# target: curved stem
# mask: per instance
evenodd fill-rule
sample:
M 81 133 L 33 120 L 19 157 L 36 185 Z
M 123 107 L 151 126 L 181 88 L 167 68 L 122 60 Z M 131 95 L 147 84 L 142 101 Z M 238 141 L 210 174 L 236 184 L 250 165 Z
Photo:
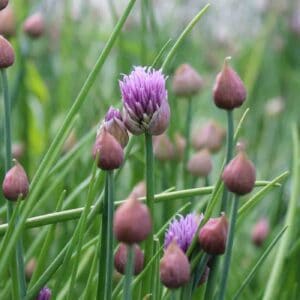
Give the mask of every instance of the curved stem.
M 232 250 L 234 235 L 235 226 L 238 208 L 239 201 L 239 197 L 235 194 L 232 205 L 231 223 L 230 221 L 229 234 L 227 240 L 227 244 L 226 248 L 225 259 L 222 274 L 220 289 L 220 291 L 218 299 L 220 300 L 224 300 L 227 282 L 229 271 L 231 258 Z

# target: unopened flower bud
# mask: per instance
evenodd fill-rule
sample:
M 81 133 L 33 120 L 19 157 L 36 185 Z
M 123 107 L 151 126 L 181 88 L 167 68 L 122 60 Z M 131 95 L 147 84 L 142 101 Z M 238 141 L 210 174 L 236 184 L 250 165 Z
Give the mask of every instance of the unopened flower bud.
M 261 218 L 255 225 L 252 231 L 252 241 L 257 247 L 261 246 L 266 239 L 269 233 L 269 223 L 267 219 L 265 218 Z
M 34 38 L 38 38 L 43 35 L 45 28 L 44 20 L 44 16 L 40 13 L 39 12 L 30 16 L 26 19 L 24 24 L 23 26 L 23 30 L 29 37 Z
M 151 232 L 152 228 L 152 223 L 150 213 L 147 206 L 139 201 L 134 195 L 130 195 L 130 197 L 122 204 L 118 207 L 115 213 L 114 220 L 114 231 L 117 241 L 123 242 L 127 244 L 131 244 L 138 243 L 146 239 Z
M 203 86 L 203 81 L 201 77 L 196 70 L 192 68 L 189 64 L 181 64 L 177 69 L 173 78 L 173 90 L 175 95 L 182 97 L 190 97 L 198 93 Z
M 15 57 L 14 51 L 10 43 L 2 36 L 0 36 L 0 69 L 6 68 L 10 66 L 14 63 Z
M 9 1 L 7 0 L 0 0 L 0 10 L 4 9 L 8 4 Z
M 284 99 L 283 101 L 282 97 L 276 97 L 266 102 L 265 109 L 266 114 L 270 117 L 275 117 L 279 115 L 284 111 L 285 106 Z
M 229 191 L 238 195 L 244 195 L 251 192 L 255 185 L 256 173 L 255 167 L 252 162 L 248 159 L 246 154 L 244 150 L 240 149 L 236 157 L 231 160 L 225 168 L 223 172 L 222 177 L 225 185 Z
M 25 171 L 21 165 L 16 161 L 15 162 L 15 166 L 10 169 L 6 174 L 2 185 L 3 193 L 6 199 L 14 201 L 18 200 L 20 196 L 22 200 L 23 199 L 27 196 L 29 189 L 29 182 Z
M 6 37 L 6 38 L 10 38 L 10 37 L 15 35 L 16 29 L 16 25 L 15 16 L 12 7 L 9 5 L 4 8 L 5 9 L 0 10 L 0 34 Z
M 174 146 L 175 150 L 174 159 L 179 160 L 181 160 L 183 157 L 186 145 L 186 139 L 179 133 L 175 133 L 174 138 Z
M 226 244 L 228 231 L 228 222 L 225 214 L 222 214 L 221 217 L 209 219 L 207 223 L 201 228 L 198 236 L 198 240 L 203 251 L 209 254 L 216 255 L 220 255 L 224 253 L 226 248 Z
M 212 153 L 219 151 L 223 144 L 224 140 L 226 134 L 224 129 L 217 123 L 215 121 L 211 120 L 212 121 L 207 122 L 200 130 L 193 135 L 193 139 L 192 141 L 193 147 L 197 150 L 204 148 L 206 148 Z
M 237 73 L 228 65 L 228 58 L 226 58 L 222 71 L 217 75 L 216 81 L 213 90 L 213 96 L 216 106 L 222 109 L 229 110 L 239 107 L 242 105 L 246 98 L 246 90 L 244 84 Z
M 211 156 L 208 150 L 207 149 L 203 149 L 198 152 L 191 157 L 188 163 L 187 169 L 193 176 L 202 177 L 207 177 L 211 171 L 212 169 L 212 161 Z
M 124 123 L 123 124 L 123 119 L 119 110 L 112 107 L 111 106 L 105 117 L 105 119 L 102 125 L 106 128 L 109 133 L 115 137 L 115 138 L 120 144 L 123 148 L 125 148 L 128 142 L 129 138 L 127 130 Z
M 163 135 L 155 136 L 153 139 L 153 151 L 156 158 L 161 161 L 166 161 L 171 160 L 174 156 L 174 148 L 169 138 L 166 134 L 161 134 Z
M 20 160 L 24 154 L 25 150 L 25 147 L 23 143 L 14 143 L 12 146 L 12 157 L 17 160 Z
M 36 300 L 50 300 L 51 298 L 51 296 L 52 294 L 50 289 L 46 287 L 45 287 L 41 289 L 37 297 L 36 296 Z
M 124 153 L 122 148 L 118 141 L 104 128 L 98 133 L 95 143 L 93 147 L 93 157 L 98 159 L 97 163 L 98 167 L 104 170 L 111 170 L 119 168 L 122 164 L 124 159 Z
M 77 140 L 76 132 L 73 130 L 72 130 L 66 140 L 63 146 L 63 151 L 64 153 L 68 153 L 76 144 Z
M 118 249 L 115 254 L 114 259 L 114 265 L 117 271 L 122 274 L 125 274 L 126 264 L 127 263 L 128 247 L 125 243 L 121 243 L 118 248 Z M 136 244 L 132 245 L 133 248 L 134 246 L 134 275 L 136 275 L 140 273 L 143 269 L 144 265 L 144 255 L 140 247 Z
M 167 248 L 160 262 L 160 277 L 161 281 L 167 288 L 174 289 L 178 288 L 184 285 L 189 281 L 190 277 L 190 265 L 187 257 L 185 254 L 177 244 L 174 239 Z
M 36 260 L 35 258 L 31 258 L 26 265 L 25 270 L 26 279 L 29 281 L 31 278 L 35 270 L 36 266 Z
M 137 198 L 143 197 L 146 196 L 146 185 L 145 181 L 141 181 L 137 183 L 132 190 L 131 194 L 129 195 L 132 195 Z

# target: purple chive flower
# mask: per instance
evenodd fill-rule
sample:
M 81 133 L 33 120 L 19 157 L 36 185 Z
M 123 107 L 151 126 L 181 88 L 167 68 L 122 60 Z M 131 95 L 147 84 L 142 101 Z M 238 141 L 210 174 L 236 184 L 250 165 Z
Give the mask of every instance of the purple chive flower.
M 119 142 L 123 149 L 127 145 L 129 138 L 127 130 L 123 121 L 122 115 L 121 114 L 119 110 L 111 106 L 105 116 L 104 122 L 101 125 L 99 130 L 98 131 L 97 135 L 98 135 L 103 127 L 112 135 L 113 135 L 115 139 Z
M 168 230 L 166 231 L 164 243 L 164 248 L 166 249 L 170 243 L 174 240 L 176 241 L 178 245 L 182 250 L 182 251 L 186 252 L 193 239 L 197 230 L 198 224 L 202 221 L 203 217 L 203 213 L 199 216 L 196 215 L 192 213 L 185 216 L 186 217 L 180 216 L 179 219 L 174 219 L 169 226 Z
M 50 289 L 46 287 L 45 287 L 41 289 L 36 299 L 37 300 L 47 300 L 51 299 L 51 294 L 52 294 Z
M 149 67 L 134 67 L 134 70 L 128 75 L 124 75 L 122 80 L 119 81 L 122 96 L 124 117 L 124 122 L 128 130 L 133 134 L 138 135 L 146 132 L 152 135 L 160 135 L 167 129 L 170 117 L 170 108 L 168 102 L 168 94 L 165 85 L 166 79 L 161 70 L 156 70 Z

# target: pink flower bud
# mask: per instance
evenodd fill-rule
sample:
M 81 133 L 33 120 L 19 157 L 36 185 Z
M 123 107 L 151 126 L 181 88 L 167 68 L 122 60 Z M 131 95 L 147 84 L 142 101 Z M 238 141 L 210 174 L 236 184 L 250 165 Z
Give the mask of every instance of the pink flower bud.
M 198 152 L 191 157 L 188 163 L 187 170 L 193 175 L 199 177 L 204 177 L 208 176 L 212 169 L 212 161 L 211 156 L 208 150 L 207 149 L 203 149 Z
M 266 239 L 269 233 L 269 223 L 267 219 L 265 218 L 261 218 L 255 225 L 253 228 L 252 233 L 252 241 L 257 247 L 261 246 Z
M 253 164 L 247 157 L 246 153 L 241 149 L 235 158 L 232 159 L 225 168 L 222 175 L 222 178 L 226 187 L 227 187 L 229 191 L 234 193 L 238 195 L 244 195 L 251 192 L 255 184 L 256 174 L 255 166 Z
M 0 10 L 2 10 L 7 6 L 9 1 L 7 0 L 0 0 Z
M 36 265 L 37 263 L 35 258 L 31 258 L 26 265 L 25 270 L 25 275 L 27 280 L 29 281 L 31 278 L 36 268 Z
M 16 25 L 15 16 L 12 8 L 9 4 L 7 7 L 2 10 L 0 10 L 0 34 L 8 38 L 15 35 L 16 29 Z
M 152 228 L 152 223 L 150 213 L 147 206 L 139 201 L 135 196 L 136 195 L 131 194 L 129 198 L 122 204 L 118 207 L 115 213 L 114 220 L 114 231 L 117 241 L 123 242 L 127 244 L 131 244 L 138 243 L 146 239 L 151 232 Z
M 174 156 L 174 147 L 169 138 L 166 134 L 164 134 L 157 136 L 153 137 L 153 151 L 156 158 L 161 161 L 165 161 L 172 160 Z
M 146 196 L 146 185 L 145 181 L 141 181 L 137 183 L 134 187 L 130 195 L 132 195 L 137 198 L 143 197 Z
M 174 289 L 178 288 L 184 285 L 189 282 L 190 276 L 190 265 L 187 257 L 185 254 L 177 244 L 175 240 L 167 247 L 163 257 L 160 262 L 160 277 L 161 281 L 167 288 Z
M 29 189 L 29 182 L 26 174 L 25 171 L 21 165 L 16 161 L 15 162 L 15 166 L 10 169 L 6 174 L 3 183 L 2 187 L 5 198 L 9 200 L 16 201 L 21 195 L 21 199 L 23 199 L 27 196 Z
M 246 90 L 244 85 L 238 74 L 228 65 L 228 58 L 226 58 L 224 64 L 222 71 L 217 75 L 216 81 L 213 90 L 213 95 L 214 101 L 217 107 L 227 110 L 231 110 L 238 107 L 242 105 L 246 98 Z
M 93 154 L 94 158 L 98 157 L 98 162 L 97 160 L 98 167 L 104 170 L 111 170 L 119 168 L 122 164 L 124 159 L 124 153 L 122 148 L 118 141 L 104 128 L 103 128 L 96 137 L 96 141 L 93 147 Z
M 201 77 L 196 70 L 192 68 L 189 64 L 181 64 L 177 69 L 174 76 L 173 81 L 173 90 L 175 95 L 184 97 L 188 97 L 192 96 L 196 94 L 200 91 L 203 86 L 203 81 Z
M 10 66 L 14 63 L 15 57 L 14 51 L 11 45 L 4 37 L 0 36 L 0 69 L 6 68 Z
M 183 157 L 186 145 L 186 141 L 184 137 L 179 133 L 177 131 L 174 136 L 174 146 L 175 148 L 174 159 L 179 160 L 181 160 Z
M 206 148 L 212 153 L 219 151 L 223 144 L 226 133 L 224 129 L 217 123 L 215 121 L 211 120 L 206 123 L 202 128 L 193 135 L 192 143 L 194 148 L 197 150 L 199 150 L 203 148 Z
M 127 245 L 123 243 L 121 243 L 118 248 L 115 254 L 114 259 L 114 265 L 117 271 L 122 274 L 125 274 L 126 265 L 127 261 Z M 144 265 L 144 255 L 141 249 L 137 244 L 133 245 L 134 249 L 134 275 L 136 275 L 140 273 L 143 269 Z
M 30 16 L 26 19 L 24 24 L 23 26 L 23 30 L 29 37 L 34 38 L 38 38 L 43 35 L 45 29 L 44 18 L 42 14 L 38 12 Z
M 22 143 L 14 143 L 12 146 L 12 157 L 17 160 L 20 160 L 24 154 L 25 150 L 25 145 Z
M 198 237 L 199 242 L 201 247 L 206 253 L 214 255 L 220 255 L 224 253 L 226 248 L 226 244 L 228 231 L 228 222 L 226 217 L 224 213 L 218 218 L 212 218 L 208 220 L 208 221 L 200 230 Z

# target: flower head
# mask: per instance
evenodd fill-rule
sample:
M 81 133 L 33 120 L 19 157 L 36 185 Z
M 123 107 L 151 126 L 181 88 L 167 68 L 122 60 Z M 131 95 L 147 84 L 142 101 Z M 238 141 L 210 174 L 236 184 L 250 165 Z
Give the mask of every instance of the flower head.
M 41 289 L 36 299 L 39 300 L 50 300 L 51 298 L 51 290 L 49 288 L 45 287 Z
M 186 217 L 180 216 L 179 219 L 174 219 L 172 223 L 170 225 L 165 235 L 164 248 L 166 249 L 173 240 L 175 240 L 180 248 L 182 249 L 182 251 L 186 252 L 193 239 L 194 236 L 197 230 L 198 224 L 202 221 L 203 217 L 202 213 L 199 218 L 197 215 L 191 213 L 185 216 Z
M 138 135 L 146 132 L 152 135 L 159 135 L 163 133 L 168 126 L 170 117 L 170 110 L 168 102 L 168 94 L 165 85 L 166 79 L 161 70 L 156 70 L 149 67 L 135 67 L 133 71 L 128 75 L 124 75 L 122 80 L 119 83 L 121 91 L 124 108 L 124 122 L 128 130 L 133 134 Z

